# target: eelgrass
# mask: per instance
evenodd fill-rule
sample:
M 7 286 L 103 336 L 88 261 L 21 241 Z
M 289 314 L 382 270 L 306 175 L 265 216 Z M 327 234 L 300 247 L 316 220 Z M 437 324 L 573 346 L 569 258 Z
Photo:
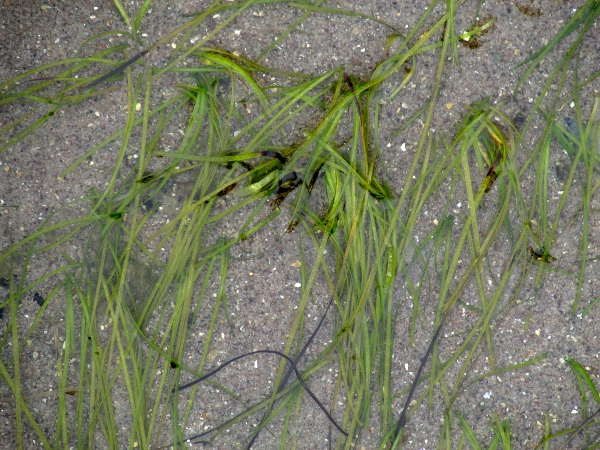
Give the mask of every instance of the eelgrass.
M 598 140 L 597 101 L 588 117 L 582 117 L 578 89 L 591 80 L 574 84 L 578 137 L 553 123 L 568 68 L 578 46 L 573 46 L 551 76 L 533 110 L 539 110 L 551 81 L 560 75 L 559 91 L 548 107 L 548 122 L 538 146 L 519 167 L 516 155 L 534 113 L 527 119 L 524 131 L 486 100 L 473 105 L 452 139 L 430 131 L 448 55 L 457 58 L 456 42 L 490 28 L 492 21 L 461 36 L 454 33 L 454 17 L 462 2 L 447 1 L 445 13 L 433 18 L 435 0 L 406 36 L 395 33 L 390 39 L 384 57 L 367 80 L 357 80 L 340 68 L 315 77 L 280 72 L 207 44 L 209 40 L 246 9 L 260 2 L 213 3 L 206 11 L 140 53 L 113 63 L 103 57 L 124 49 L 121 45 L 88 58 L 60 61 L 1 84 L 10 90 L 0 98 L 0 105 L 25 99 L 41 104 L 33 113 L 17 118 L 0 131 L 6 149 L 35 132 L 60 109 L 103 93 L 104 84 L 123 73 L 127 82 L 127 120 L 123 129 L 87 152 L 64 173 L 71 173 L 87 157 L 120 138 L 120 151 L 106 190 L 88 194 L 89 215 L 57 222 L 50 217 L 35 234 L 16 244 L 0 257 L 10 268 L 10 325 L 1 342 L 5 349 L 10 339 L 13 357 L 9 366 L 0 361 L 0 373 L 13 393 L 18 446 L 25 422 L 34 429 L 44 447 L 92 447 L 101 441 L 111 448 L 185 446 L 187 440 L 217 440 L 224 431 L 258 413 L 263 419 L 244 443 L 249 446 L 278 415 L 284 415 L 280 448 L 298 444 L 290 430 L 299 419 L 303 393 L 312 376 L 332 363 L 339 370 L 329 414 L 349 436 L 334 437 L 337 448 L 352 448 L 373 419 L 375 403 L 380 448 L 401 448 L 403 431 L 420 404 L 433 402 L 433 390 L 441 392 L 444 403 L 439 448 L 451 448 L 456 416 L 465 442 L 477 449 L 478 437 L 454 405 L 464 385 L 539 362 L 545 355 L 505 367 L 496 366 L 490 325 L 516 302 L 533 268 L 537 268 L 536 290 L 543 282 L 560 217 L 580 160 L 584 165 L 583 228 L 578 293 L 584 281 L 590 198 L 599 185 L 594 175 Z M 215 429 L 189 436 L 184 431 L 197 403 L 197 384 L 182 403 L 177 389 L 194 377 L 210 372 L 209 356 L 219 317 L 229 321 L 225 283 L 232 247 L 260 232 L 285 209 L 291 212 L 287 231 L 302 230 L 314 244 L 317 255 L 312 263 L 303 257 L 302 297 L 281 353 L 294 362 L 291 368 L 283 357 L 271 394 L 263 401 L 247 408 L 242 395 L 211 381 L 246 409 Z M 33 254 L 60 251 L 60 244 L 88 235 L 83 256 L 61 252 L 66 265 L 44 277 L 60 280 L 46 301 L 65 296 L 65 337 L 57 367 L 59 382 L 57 428 L 46 434 L 38 425 L 22 392 L 20 349 L 37 327 L 44 309 L 25 333 L 17 327 L 17 308 L 23 296 L 43 280 L 23 285 Z M 416 71 L 415 60 L 427 52 L 439 58 L 431 98 L 398 132 L 420 118 L 424 124 L 405 179 L 391 187 L 380 177 L 381 141 L 379 129 L 383 85 L 394 77 L 400 85 L 389 98 L 397 97 Z M 400 311 L 411 307 L 410 341 L 418 329 L 432 338 L 411 386 L 399 392 L 392 375 L 398 343 L 395 327 Z M 327 312 L 335 328 L 330 342 L 313 361 L 305 361 L 306 350 L 322 326 L 309 330 L 304 320 L 315 282 L 324 275 L 332 292 Z M 568 145 L 574 162 L 552 226 L 546 209 L 549 150 L 555 134 Z M 469 303 L 477 315 L 458 348 L 449 354 L 438 347 L 442 329 L 469 286 L 478 299 Z M 150 204 L 174 180 L 187 176 L 194 179 L 177 213 L 159 230 L 147 231 L 156 211 Z M 135 79 L 132 66 L 160 43 L 179 37 L 169 65 L 160 69 L 148 68 Z M 419 216 L 445 183 L 451 187 L 436 225 L 417 242 Z M 191 367 L 183 362 L 191 341 L 189 324 L 208 312 L 210 317 L 199 362 Z M 179 85 L 181 93 L 151 109 L 154 79 L 181 73 L 192 77 Z M 485 256 L 503 232 L 512 246 L 490 288 L 486 284 L 491 272 Z M 589 2 L 548 47 L 548 51 L 583 23 L 577 45 L 597 15 L 596 3 Z M 159 136 L 183 113 L 186 118 L 184 137 L 175 151 L 158 151 Z M 185 43 L 209 15 L 230 11 L 225 21 L 191 46 Z M 306 115 L 312 116 L 300 141 L 280 146 L 286 127 Z M 131 426 L 123 432 L 113 403 L 115 391 L 125 392 Z M 510 448 L 510 423 L 495 418 L 492 446 Z M 119 1 L 115 2 L 134 38 L 151 3 L 147 0 L 133 20 Z M 241 210 L 248 216 L 234 237 L 218 234 L 219 226 Z M 63 70 L 17 92 L 15 82 L 56 66 Z M 292 28 L 313 13 L 357 14 L 305 3 L 292 5 L 306 12 Z M 111 65 L 105 76 L 75 78 L 79 71 L 96 62 Z M 468 372 L 483 352 L 492 366 L 486 374 L 469 380 Z M 528 199 L 520 189 L 528 167 L 535 166 L 534 197 Z M 139 159 L 132 174 L 123 173 L 122 162 L 133 144 Z M 237 101 L 253 102 L 260 111 L 246 121 L 238 111 Z M 76 396 L 76 421 L 67 426 L 67 394 Z M 262 72 L 282 81 L 266 87 L 255 81 Z M 136 280 L 140 270 L 151 283 L 141 296 Z M 327 206 L 317 210 L 310 200 L 320 190 Z M 452 201 L 466 197 L 466 212 L 453 211 Z M 335 267 L 329 267 L 323 254 L 328 248 L 334 251 Z M 531 258 L 531 239 L 542 253 L 541 260 Z M 422 298 L 436 291 L 435 305 L 424 305 Z M 225 194 L 234 199 L 218 209 L 214 204 Z M 412 298 L 412 306 L 398 300 L 405 289 Z M 213 299 L 206 294 L 213 283 L 219 287 Z M 192 57 L 196 64 L 182 68 L 179 63 Z M 135 105 L 141 96 L 142 117 L 137 117 Z M 40 96 L 42 89 L 56 89 L 52 96 Z M 230 91 L 223 95 L 219 85 L 229 85 Z M 140 129 L 140 139 L 133 139 L 133 130 Z M 302 370 L 292 380 L 292 368 Z M 70 362 L 76 353 L 80 364 Z M 343 409 L 335 406 L 344 397 Z

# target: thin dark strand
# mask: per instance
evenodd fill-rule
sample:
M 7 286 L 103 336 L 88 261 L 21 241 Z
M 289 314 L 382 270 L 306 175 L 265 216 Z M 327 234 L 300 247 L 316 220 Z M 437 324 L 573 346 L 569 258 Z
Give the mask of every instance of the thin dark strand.
M 298 362 L 304 355 L 313 341 L 324 322 L 326 316 L 330 308 L 333 303 L 333 297 L 332 297 L 316 328 L 311 335 L 302 349 L 294 359 L 292 366 L 283 377 L 281 382 L 279 386 L 278 393 L 284 388 L 293 371 L 295 371 L 295 366 Z
M 223 364 L 216 369 L 205 375 L 197 379 L 182 386 L 177 387 L 173 388 L 172 393 L 179 392 L 201 382 L 215 374 L 230 364 L 238 360 L 247 356 L 251 355 L 256 352 L 251 353 L 243 354 L 228 361 Z M 256 351 L 259 352 L 261 351 Z
M 234 417 L 218 426 L 202 433 L 184 439 L 189 442 L 194 444 L 199 443 L 203 444 L 207 441 L 198 441 L 194 442 L 194 440 L 205 436 L 211 433 L 221 430 L 221 429 L 229 427 L 229 425 L 236 422 L 238 418 L 244 415 L 246 412 L 245 410 Z M 252 437 L 250 445 L 254 442 L 260 430 Z M 172 392 L 177 391 L 174 388 Z
M 600 414 L 600 409 L 594 413 L 582 422 L 571 434 L 571 435 L 567 441 L 561 446 L 559 450 L 563 450 L 567 448 L 568 448 L 571 443 L 580 432 Z
M 177 388 L 173 388 L 173 392 L 179 392 L 192 386 L 210 377 L 232 363 L 242 358 L 256 354 L 262 353 L 273 354 L 277 355 L 287 360 L 291 365 L 300 384 L 306 391 L 324 413 L 332 424 L 345 436 L 349 436 L 338 424 L 308 387 L 302 379 L 298 370 L 297 369 L 295 364 L 291 358 L 281 352 L 269 350 L 259 350 L 253 352 L 247 353 L 234 358 L 228 361 L 211 372 L 191 382 Z
M 419 381 L 422 373 L 439 335 L 439 334 L 444 323 L 443 319 L 435 333 L 426 352 L 424 357 L 421 359 L 421 363 L 417 372 L 413 383 L 410 390 L 397 424 L 394 433 L 394 439 L 395 441 L 401 429 L 405 426 L 407 421 L 406 417 L 409 406 Z
M 205 436 L 211 433 L 221 430 L 221 429 L 229 427 L 229 425 L 235 422 L 238 418 L 246 413 L 246 410 L 237 415 L 226 422 L 216 427 L 202 433 L 186 438 L 185 441 L 189 441 L 195 444 L 205 444 L 210 441 L 199 441 L 193 442 L 194 440 Z
M 295 366 L 302 357 L 309 347 L 320 329 L 330 308 L 333 303 L 333 296 L 328 305 L 317 326 L 302 349 L 294 359 L 291 366 L 285 374 L 280 382 L 279 387 L 277 393 L 281 392 L 285 387 L 293 371 L 297 371 Z M 257 437 L 258 433 L 250 440 L 247 450 L 251 450 L 250 449 Z M 268 410 L 262 420 L 269 412 Z
M 113 76 L 122 72 L 129 66 L 134 63 L 139 59 L 147 54 L 149 50 L 145 49 L 147 50 L 143 50 L 135 56 L 110 71 L 103 76 L 89 84 L 83 87 L 84 90 L 88 90 L 100 84 Z

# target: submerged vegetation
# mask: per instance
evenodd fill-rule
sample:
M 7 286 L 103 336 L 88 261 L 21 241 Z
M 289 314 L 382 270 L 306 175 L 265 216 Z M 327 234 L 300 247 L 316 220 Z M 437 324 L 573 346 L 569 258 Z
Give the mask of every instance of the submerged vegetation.
M 148 48 L 119 60 L 127 45 L 112 45 L 88 56 L 57 61 L 0 83 L 0 106 L 25 102 L 35 106 L 0 129 L 0 151 L 6 151 L 41 130 L 58 111 L 112 92 L 126 79 L 127 115 L 123 128 L 88 150 L 60 176 L 70 177 L 86 159 L 111 145 L 118 149 L 106 186 L 47 218 L 37 231 L 0 254 L 5 323 L 0 340 L 0 375 L 5 385 L 3 401 L 13 405 L 17 446 L 24 447 L 23 430 L 30 427 L 43 447 L 178 448 L 209 442 L 232 444 L 226 433 L 240 427 L 234 441 L 249 448 L 262 433 L 276 434 L 281 448 L 301 448 L 302 408 L 313 408 L 329 426 L 331 448 L 358 447 L 369 432 L 381 448 L 402 448 L 411 419 L 422 405 L 432 406 L 439 391 L 439 448 L 483 447 L 459 400 L 468 385 L 536 365 L 548 356 L 544 353 L 506 365 L 496 364 L 494 325 L 500 324 L 523 295 L 536 296 L 550 271 L 562 271 L 557 243 L 559 229 L 578 220 L 581 231 L 572 313 L 584 317 L 593 312 L 600 297 L 582 303 L 583 284 L 590 275 L 588 240 L 593 215 L 592 198 L 600 184 L 598 173 L 599 95 L 585 108 L 580 100 L 600 72 L 578 79 L 578 52 L 600 11 L 600 3 L 590 0 L 565 24 L 555 39 L 525 61 L 517 91 L 548 53 L 570 45 L 544 84 L 529 114 L 512 116 L 489 98 L 470 105 L 453 130 L 432 130 L 449 59 L 458 62 L 458 44 L 474 43 L 494 26 L 494 17 L 474 20 L 469 32 L 457 34 L 454 23 L 462 1 L 432 2 L 414 27 L 402 32 L 374 17 L 390 34 L 383 56 L 368 78 L 359 79 L 340 67 L 316 76 L 282 71 L 215 46 L 211 41 L 242 12 L 261 3 L 251 1 L 216 3 Z M 232 250 L 276 224 L 298 245 L 302 283 L 284 343 L 271 343 L 277 351 L 252 342 L 252 351 L 216 365 L 214 344 L 219 333 L 234 333 L 227 293 Z M 65 320 L 56 328 L 57 428 L 41 429 L 31 403 L 36 397 L 25 384 L 21 350 L 41 330 L 49 304 L 56 304 Z M 581 389 L 583 421 L 573 429 L 556 429 L 548 418 L 539 436 L 540 448 L 555 448 L 577 438 L 591 449 L 599 444 L 599 423 L 600 399 L 592 378 L 579 362 L 568 360 Z M 236 371 L 237 360 L 263 353 L 279 355 L 269 392 L 253 404 L 239 391 L 220 383 L 212 376 L 223 369 Z M 382 137 L 383 105 L 399 103 L 419 68 L 420 57 L 436 63 L 428 99 L 392 133 Z M 207 384 L 238 407 L 213 428 L 196 426 L 202 386 Z M 403 168 L 392 177 L 385 166 L 385 144 L 410 129 L 419 134 Z M 570 158 L 556 208 L 548 212 L 550 148 L 559 143 Z M 410 385 L 399 384 L 397 353 L 416 346 L 417 335 L 426 340 Z M 49 279 L 54 283 L 34 320 L 23 327 L 18 306 Z M 313 14 L 365 15 L 301 1 L 290 5 L 304 12 L 300 19 L 280 35 L 280 41 Z M 511 419 L 493 415 L 491 448 L 511 447 Z M 459 315 L 458 307 L 469 312 L 457 346 L 444 345 L 445 324 Z M 146 0 L 134 18 L 115 0 L 133 43 L 152 2 Z M 138 64 L 152 51 L 170 41 L 177 42 L 165 67 Z M 34 281 L 28 274 L 37 255 L 48 254 L 61 263 Z M 310 386 L 313 379 L 332 372 L 337 376 L 325 399 Z M 175 82 L 179 93 L 165 100 L 154 92 L 159 78 Z M 328 287 L 328 298 L 319 300 L 320 320 L 308 322 L 319 283 Z M 191 38 L 217 13 L 227 18 L 201 38 Z M 176 150 L 162 146 L 166 134 L 182 129 Z M 533 123 L 542 130 L 533 146 L 524 140 Z M 573 102 L 574 117 L 558 120 L 563 105 Z M 486 358 L 486 371 L 473 376 L 476 361 Z M 424 214 L 436 210 L 433 227 L 424 226 Z M 177 184 L 178 207 L 167 206 Z M 84 44 L 84 49 L 108 37 L 105 33 Z M 571 218 L 566 216 L 566 205 L 579 204 Z M 132 152 L 137 156 L 134 165 L 125 163 Z M 312 351 L 316 338 L 327 343 Z

